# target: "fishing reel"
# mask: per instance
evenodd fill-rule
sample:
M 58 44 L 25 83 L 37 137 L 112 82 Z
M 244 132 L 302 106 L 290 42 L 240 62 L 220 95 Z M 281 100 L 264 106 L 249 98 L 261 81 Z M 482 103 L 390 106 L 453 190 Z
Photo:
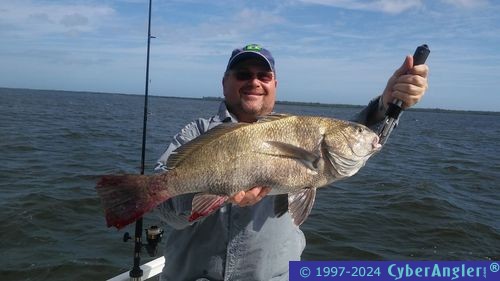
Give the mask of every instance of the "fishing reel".
M 164 230 L 163 230 L 157 226 L 152 226 L 145 230 L 147 242 L 148 243 L 142 243 L 142 246 L 146 247 L 146 249 L 150 257 L 154 257 L 157 256 L 158 248 L 158 243 L 160 243 L 163 235 L 164 234 Z M 132 238 L 128 232 L 126 232 L 123 237 L 123 241 L 126 242 Z

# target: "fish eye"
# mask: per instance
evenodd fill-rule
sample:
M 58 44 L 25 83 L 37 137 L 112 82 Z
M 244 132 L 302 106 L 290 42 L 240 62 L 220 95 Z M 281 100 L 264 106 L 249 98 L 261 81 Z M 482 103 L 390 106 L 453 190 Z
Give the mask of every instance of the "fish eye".
M 362 127 L 358 127 L 358 131 L 357 129 L 358 133 L 362 133 L 364 131 Z

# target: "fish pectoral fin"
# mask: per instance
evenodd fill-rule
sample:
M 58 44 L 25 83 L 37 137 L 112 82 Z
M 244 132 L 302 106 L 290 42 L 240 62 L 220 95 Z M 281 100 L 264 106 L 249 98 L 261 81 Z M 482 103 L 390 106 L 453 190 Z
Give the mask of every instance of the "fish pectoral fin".
M 228 196 L 221 196 L 217 195 L 200 193 L 195 195 L 192 201 L 192 210 L 189 219 L 190 223 L 191 222 L 200 218 L 208 216 L 218 210 L 221 206 L 225 204 L 228 199 Z
M 282 142 L 274 141 L 267 141 L 266 143 L 277 149 L 279 151 L 276 153 L 265 153 L 267 154 L 271 154 L 282 157 L 292 158 L 297 160 L 304 165 L 309 169 L 315 171 L 318 169 L 318 164 L 321 159 L 319 155 L 294 145 Z
M 302 191 L 297 193 L 291 194 L 288 195 L 288 208 L 292 218 L 295 224 L 299 226 L 306 220 L 310 213 L 314 204 L 315 200 L 316 192 L 316 188 L 307 188 Z

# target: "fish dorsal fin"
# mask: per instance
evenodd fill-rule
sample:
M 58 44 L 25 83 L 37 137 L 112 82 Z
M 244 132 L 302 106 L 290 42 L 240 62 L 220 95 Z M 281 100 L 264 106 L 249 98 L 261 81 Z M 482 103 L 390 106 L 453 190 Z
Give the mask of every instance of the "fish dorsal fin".
M 270 122 L 282 119 L 284 118 L 293 117 L 293 116 L 294 115 L 273 113 L 268 115 L 258 117 L 257 122 L 259 123 Z
M 189 155 L 195 151 L 199 148 L 217 139 L 223 135 L 227 133 L 231 132 L 243 127 L 250 125 L 249 123 L 224 123 L 213 128 L 201 135 L 190 141 L 173 151 L 168 159 L 166 164 L 169 169 L 173 169 L 179 165 Z

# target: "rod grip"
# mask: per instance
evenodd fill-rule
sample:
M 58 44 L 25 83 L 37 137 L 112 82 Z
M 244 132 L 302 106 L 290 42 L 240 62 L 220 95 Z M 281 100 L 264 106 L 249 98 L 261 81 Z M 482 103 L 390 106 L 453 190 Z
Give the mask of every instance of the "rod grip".
M 430 52 L 428 45 L 424 44 L 416 48 L 414 55 L 413 54 L 414 65 L 419 65 L 424 64 Z

